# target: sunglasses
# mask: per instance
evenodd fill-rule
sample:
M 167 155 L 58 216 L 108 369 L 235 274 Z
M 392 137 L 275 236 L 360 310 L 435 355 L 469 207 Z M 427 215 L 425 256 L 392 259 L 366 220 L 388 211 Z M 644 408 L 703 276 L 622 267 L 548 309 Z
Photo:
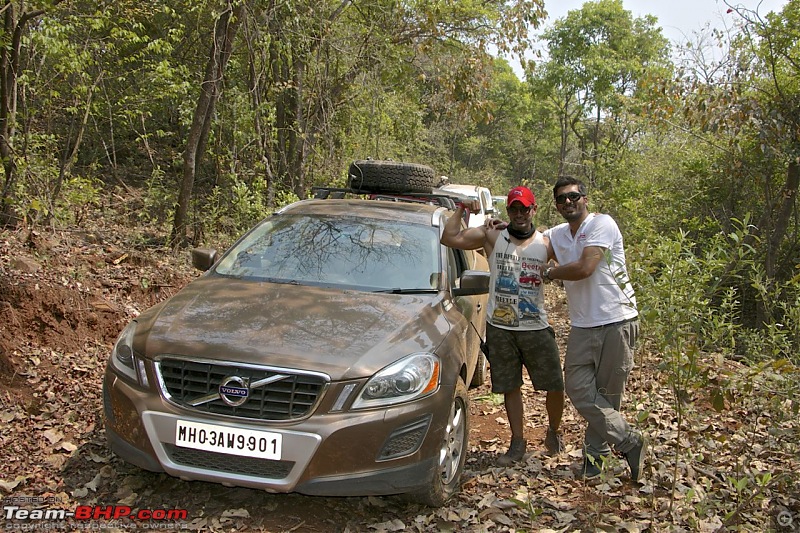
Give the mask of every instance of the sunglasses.
M 555 197 L 556 204 L 565 204 L 568 198 L 572 204 L 576 202 L 585 196 L 585 195 L 578 192 L 570 192 L 568 193 L 560 194 Z
M 507 211 L 511 214 L 519 213 L 523 214 L 527 214 L 531 212 L 531 208 L 529 205 L 528 207 L 517 205 L 512 205 L 507 207 Z

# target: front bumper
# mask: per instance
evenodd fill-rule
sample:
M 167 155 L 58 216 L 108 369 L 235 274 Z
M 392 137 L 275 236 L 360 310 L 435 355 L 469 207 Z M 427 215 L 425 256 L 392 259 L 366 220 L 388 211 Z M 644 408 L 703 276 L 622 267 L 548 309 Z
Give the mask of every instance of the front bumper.
M 240 419 L 200 417 L 196 413 L 180 411 L 153 392 L 140 390 L 108 371 L 104 384 L 104 396 L 107 438 L 111 449 L 124 460 L 147 470 L 164 472 L 185 480 L 199 480 L 255 488 L 272 492 L 293 492 L 321 496 L 385 495 L 409 492 L 428 487 L 435 474 L 444 429 L 452 400 L 452 391 L 443 386 L 432 396 L 408 404 L 379 409 L 333 413 L 321 412 L 297 423 L 265 424 Z M 180 420 L 279 433 L 283 440 L 281 460 L 271 460 L 183 448 L 175 445 L 176 424 Z

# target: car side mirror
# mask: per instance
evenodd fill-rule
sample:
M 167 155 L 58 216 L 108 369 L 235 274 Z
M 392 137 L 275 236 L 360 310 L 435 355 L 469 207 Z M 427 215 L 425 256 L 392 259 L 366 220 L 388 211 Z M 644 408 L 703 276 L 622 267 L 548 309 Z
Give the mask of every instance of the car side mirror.
M 215 249 L 199 248 L 191 249 L 191 254 L 192 266 L 202 271 L 206 271 L 210 269 L 212 265 L 216 262 L 217 256 L 217 252 Z
M 462 296 L 486 294 L 489 292 L 490 272 L 475 270 L 465 270 L 460 279 L 460 286 L 452 290 L 453 296 Z

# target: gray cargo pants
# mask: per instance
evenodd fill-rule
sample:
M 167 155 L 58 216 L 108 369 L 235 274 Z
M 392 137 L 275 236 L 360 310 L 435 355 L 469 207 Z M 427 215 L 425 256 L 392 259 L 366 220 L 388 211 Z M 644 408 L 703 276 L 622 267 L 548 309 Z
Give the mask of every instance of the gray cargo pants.
M 639 443 L 639 433 L 632 428 L 619 411 L 628 377 L 634 365 L 633 355 L 640 323 L 636 320 L 591 328 L 571 327 L 564 364 L 566 392 L 572 403 L 588 424 L 585 436 L 585 453 L 597 457 L 610 454 L 612 444 L 620 453 L 626 453 Z

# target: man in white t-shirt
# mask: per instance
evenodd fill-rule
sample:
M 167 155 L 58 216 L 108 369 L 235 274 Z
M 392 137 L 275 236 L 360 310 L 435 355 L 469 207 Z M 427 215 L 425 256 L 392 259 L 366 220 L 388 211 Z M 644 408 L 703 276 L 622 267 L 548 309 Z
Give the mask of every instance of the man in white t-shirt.
M 631 470 L 631 478 L 636 482 L 640 478 L 647 445 L 645 438 L 627 422 L 619 411 L 628 377 L 634 365 L 633 356 L 639 326 L 635 295 L 628 277 L 622 235 L 615 221 L 609 215 L 589 213 L 586 185 L 576 178 L 566 176 L 558 179 L 553 189 L 557 210 L 567 222 L 545 231 L 550 240 L 549 252 L 559 265 L 544 270 L 544 278 L 551 280 L 562 280 L 568 299 L 571 326 L 564 363 L 566 392 L 572 403 L 588 424 L 584 441 L 584 460 L 580 476 L 588 479 L 600 475 L 604 458 L 612 453 L 611 446 L 624 455 Z

